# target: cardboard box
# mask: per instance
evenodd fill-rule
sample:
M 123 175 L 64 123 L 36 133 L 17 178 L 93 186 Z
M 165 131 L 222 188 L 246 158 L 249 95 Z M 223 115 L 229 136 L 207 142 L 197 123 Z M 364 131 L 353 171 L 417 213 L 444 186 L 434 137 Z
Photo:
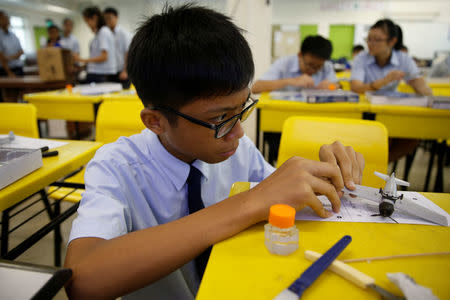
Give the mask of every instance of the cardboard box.
M 56 47 L 46 47 L 38 50 L 37 54 L 37 58 L 39 69 L 39 75 L 42 80 L 47 81 L 71 81 L 73 74 L 73 66 L 74 64 L 73 57 L 70 50 Z

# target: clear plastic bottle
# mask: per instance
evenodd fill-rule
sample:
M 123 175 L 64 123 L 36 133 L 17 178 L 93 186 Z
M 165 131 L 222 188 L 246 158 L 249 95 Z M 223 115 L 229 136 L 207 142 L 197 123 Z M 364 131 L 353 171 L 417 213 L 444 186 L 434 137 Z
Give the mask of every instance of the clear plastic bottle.
M 268 250 L 273 254 L 282 255 L 286 255 L 290 254 L 298 249 L 299 237 L 299 232 L 295 225 L 295 214 L 296 212 L 294 208 L 288 205 L 281 204 L 271 205 L 269 216 L 269 223 L 264 226 L 265 230 L 265 244 Z

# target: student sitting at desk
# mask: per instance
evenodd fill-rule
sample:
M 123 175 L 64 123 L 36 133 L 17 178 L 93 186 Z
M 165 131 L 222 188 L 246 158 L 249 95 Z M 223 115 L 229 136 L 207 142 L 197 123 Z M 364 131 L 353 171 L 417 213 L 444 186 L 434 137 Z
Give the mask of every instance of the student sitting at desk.
M 340 208 L 339 192 L 344 185 L 353 189 L 353 183 L 360 183 L 364 162 L 362 155 L 339 143 L 323 146 L 320 151 L 321 162 L 293 157 L 276 170 L 267 163 L 255 146 L 244 134 L 241 125 L 254 108 L 257 101 L 250 97 L 249 85 L 255 71 L 250 49 L 240 30 L 225 16 L 209 9 L 187 5 L 177 8 L 168 8 L 161 14 L 152 16 L 138 30 L 131 43 L 128 58 L 128 73 L 145 108 L 141 111 L 141 119 L 147 128 L 140 133 L 103 146 L 88 165 L 85 176 L 86 188 L 71 232 L 65 265 L 73 270 L 73 277 L 66 289 L 71 299 L 109 299 L 128 294 L 124 299 L 194 299 L 209 255 L 209 246 L 234 235 L 252 225 L 267 219 L 270 205 L 277 203 L 289 204 L 299 210 L 309 205 L 319 216 L 326 217 L 331 214 L 324 209 L 316 194 L 326 194 L 331 201 L 335 212 Z M 248 191 L 228 198 L 230 187 L 235 181 L 262 181 L 259 185 Z
M 354 59 L 351 76 L 351 90 L 357 93 L 362 94 L 368 91 L 395 91 L 399 83 L 402 79 L 412 86 L 417 93 L 423 95 L 431 95 L 431 91 L 420 74 L 420 72 L 412 58 L 406 53 L 398 50 L 402 45 L 402 40 L 398 39 L 399 35 L 399 29 L 390 19 L 384 19 L 376 22 L 371 28 L 367 38 L 368 50 L 361 53 Z
M 266 92 L 274 90 L 298 90 L 302 88 L 310 88 L 315 87 L 321 89 L 328 89 L 330 85 L 337 82 L 336 75 L 332 64 L 329 60 L 332 52 L 332 45 L 330 41 L 318 35 L 316 36 L 309 36 L 305 38 L 301 45 L 300 52 L 296 55 L 289 56 L 281 58 L 274 62 L 268 71 L 253 85 L 252 92 L 255 93 Z
M 87 74 L 86 81 L 87 83 L 96 82 L 104 82 L 109 81 L 109 77 L 116 73 L 116 68 L 115 45 L 114 36 L 110 29 L 106 25 L 103 15 L 98 7 L 89 7 L 83 10 L 83 16 L 86 23 L 91 29 L 95 35 L 94 39 L 90 42 L 90 58 L 86 59 L 79 58 L 79 55 L 75 55 L 75 60 L 83 63 L 87 63 Z

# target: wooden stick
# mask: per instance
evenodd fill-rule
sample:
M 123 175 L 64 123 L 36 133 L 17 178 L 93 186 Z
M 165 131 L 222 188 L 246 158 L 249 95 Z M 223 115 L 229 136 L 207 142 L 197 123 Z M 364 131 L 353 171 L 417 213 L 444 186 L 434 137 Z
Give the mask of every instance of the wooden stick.
M 374 257 L 366 258 L 361 258 L 353 259 L 341 260 L 342 262 L 347 263 L 360 262 L 364 261 L 381 260 L 391 259 L 404 258 L 416 257 L 425 256 L 446 255 L 450 255 L 450 251 L 446 251 L 448 252 L 436 252 L 428 253 L 408 254 L 397 255 L 387 256 Z

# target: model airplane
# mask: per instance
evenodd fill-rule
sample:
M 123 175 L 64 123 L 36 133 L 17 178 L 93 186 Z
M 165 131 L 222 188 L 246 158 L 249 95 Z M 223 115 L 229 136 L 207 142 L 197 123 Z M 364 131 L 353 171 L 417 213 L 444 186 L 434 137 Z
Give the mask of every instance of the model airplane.
M 390 217 L 395 210 L 402 211 L 440 225 L 448 226 L 448 220 L 446 215 L 443 215 L 418 204 L 403 194 L 398 193 L 396 185 L 409 186 L 408 182 L 395 178 L 395 174 L 393 173 L 389 176 L 378 172 L 374 172 L 376 176 L 380 177 L 386 181 L 384 189 L 380 188 L 379 190 L 375 188 L 358 185 L 356 185 L 356 189 L 352 191 L 345 188 L 343 190 L 344 194 L 348 194 L 360 197 L 379 204 L 379 215 L 386 217 Z

